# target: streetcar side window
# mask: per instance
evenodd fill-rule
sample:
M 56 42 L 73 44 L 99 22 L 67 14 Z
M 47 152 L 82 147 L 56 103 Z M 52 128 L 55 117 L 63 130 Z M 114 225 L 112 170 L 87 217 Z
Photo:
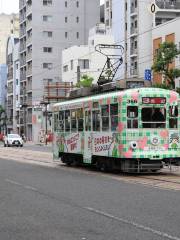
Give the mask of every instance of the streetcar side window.
M 77 112 L 78 126 L 78 131 L 83 131 L 84 129 L 84 124 L 83 113 L 83 109 L 78 109 Z
M 111 104 L 110 107 L 110 112 L 111 126 L 111 131 L 116 131 L 118 124 L 118 105 L 117 103 L 115 104 Z
M 62 133 L 64 130 L 64 111 L 60 111 L 59 114 L 59 129 Z
M 91 131 L 91 111 L 85 111 L 85 131 Z
M 58 113 L 54 113 L 54 131 L 57 131 L 58 129 Z
M 169 109 L 169 128 L 177 128 L 178 126 L 178 107 L 176 106 L 170 106 Z
M 162 107 L 161 108 L 157 107 L 144 107 L 146 108 L 142 108 L 141 117 L 142 123 L 142 127 L 145 128 L 165 128 L 166 124 L 166 109 Z
M 101 107 L 101 113 L 102 127 L 102 131 L 109 131 L 109 105 L 104 105 L 102 106 Z
M 72 132 L 76 132 L 77 130 L 77 116 L 76 118 L 77 115 L 76 110 L 71 110 L 71 130 Z
M 93 129 L 93 131 L 100 131 L 100 111 L 98 110 L 93 110 L 92 113 Z
M 70 131 L 70 110 L 66 110 L 65 113 L 65 131 L 68 132 Z
M 127 128 L 138 128 L 138 107 L 136 106 L 128 106 L 127 109 Z

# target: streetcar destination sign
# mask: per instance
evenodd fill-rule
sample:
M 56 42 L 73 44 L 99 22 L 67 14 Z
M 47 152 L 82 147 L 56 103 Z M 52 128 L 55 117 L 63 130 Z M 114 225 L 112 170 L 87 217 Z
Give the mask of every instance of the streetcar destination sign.
M 142 99 L 142 103 L 145 104 L 165 104 L 166 102 L 166 98 L 162 97 L 143 97 Z

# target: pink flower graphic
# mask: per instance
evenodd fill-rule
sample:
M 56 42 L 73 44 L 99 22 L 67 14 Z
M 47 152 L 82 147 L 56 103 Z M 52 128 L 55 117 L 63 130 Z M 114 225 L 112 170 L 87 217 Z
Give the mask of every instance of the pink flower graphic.
M 139 95 L 140 94 L 136 91 L 134 92 L 133 92 L 131 96 L 133 100 L 136 100 L 137 102 Z
M 139 149 L 145 150 L 144 149 L 147 144 L 147 142 L 148 138 L 146 137 L 144 137 L 138 141 L 138 143 Z
M 122 152 L 123 148 L 123 144 L 119 144 L 118 147 L 119 152 Z
M 124 128 L 124 124 L 121 122 L 119 122 L 118 125 L 117 130 L 118 132 L 122 132 Z
M 178 97 L 176 93 L 171 91 L 170 96 L 169 102 L 172 103 L 176 101 L 177 101 L 177 97 Z
M 167 138 L 169 134 L 167 129 L 164 129 L 166 130 L 162 130 L 160 133 L 160 136 L 164 139 L 166 139 Z
M 169 148 L 169 144 L 164 144 L 165 151 L 166 150 Z
M 132 158 L 133 153 L 131 149 L 127 150 L 129 151 L 123 153 L 124 157 L 127 158 Z

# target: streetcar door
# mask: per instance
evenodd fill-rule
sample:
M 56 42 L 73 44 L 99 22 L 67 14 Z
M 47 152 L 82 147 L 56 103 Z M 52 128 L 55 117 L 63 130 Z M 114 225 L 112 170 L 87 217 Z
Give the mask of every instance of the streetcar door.
M 85 124 L 84 141 L 84 162 L 87 163 L 91 163 L 92 149 L 92 141 L 93 143 L 92 138 L 93 136 L 92 132 L 91 119 L 91 112 L 88 108 L 86 111 L 85 109 Z

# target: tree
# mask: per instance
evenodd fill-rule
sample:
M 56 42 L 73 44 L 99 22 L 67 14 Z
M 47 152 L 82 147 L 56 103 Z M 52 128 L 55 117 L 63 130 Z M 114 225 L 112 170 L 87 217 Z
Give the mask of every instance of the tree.
M 180 77 L 180 69 L 172 67 L 172 64 L 180 53 L 180 50 L 178 50 L 176 45 L 172 42 L 165 42 L 161 44 L 160 45 L 160 46 L 155 57 L 154 63 L 152 67 L 152 70 L 157 73 L 163 74 L 165 80 L 165 84 L 167 84 L 168 85 L 170 89 L 175 89 L 175 79 L 178 77 Z
M 76 87 L 91 87 L 92 85 L 92 83 L 94 79 L 91 77 L 87 75 L 83 75 L 80 80 L 81 81 L 77 82 Z

